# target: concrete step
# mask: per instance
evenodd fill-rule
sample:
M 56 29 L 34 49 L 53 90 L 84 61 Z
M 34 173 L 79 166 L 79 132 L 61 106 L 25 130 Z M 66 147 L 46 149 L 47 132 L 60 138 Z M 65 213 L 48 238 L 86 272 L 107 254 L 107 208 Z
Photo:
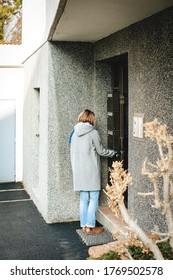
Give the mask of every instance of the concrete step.
M 108 206 L 99 206 L 97 213 L 97 221 L 101 224 L 102 224 L 104 228 L 108 230 L 113 236 L 115 240 L 115 241 L 104 244 L 103 245 L 93 246 L 89 248 L 88 252 L 90 256 L 90 257 L 98 259 L 101 255 L 108 253 L 111 249 L 112 250 L 114 251 L 117 246 L 121 246 L 121 245 L 123 241 L 127 235 L 127 229 L 124 222 L 119 218 L 116 218 L 114 214 Z M 115 234 L 115 232 L 117 232 L 120 234 Z M 128 258 L 123 258 L 126 259 Z
M 101 224 L 102 224 L 104 228 L 108 230 L 110 233 L 114 235 L 116 233 L 114 232 L 119 232 L 119 234 L 120 234 L 118 239 L 124 239 L 126 235 L 127 237 L 127 232 L 128 232 L 124 222 L 119 218 L 116 218 L 114 214 L 108 206 L 99 206 L 97 214 L 97 221 Z

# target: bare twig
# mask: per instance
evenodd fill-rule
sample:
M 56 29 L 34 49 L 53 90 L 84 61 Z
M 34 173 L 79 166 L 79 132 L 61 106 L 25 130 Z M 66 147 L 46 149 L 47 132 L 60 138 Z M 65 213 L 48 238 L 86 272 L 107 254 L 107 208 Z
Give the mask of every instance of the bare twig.
M 110 171 L 111 186 L 107 185 L 106 188 L 106 193 L 109 198 L 108 203 L 109 201 L 109 207 L 118 215 L 122 214 L 121 215 L 123 219 L 127 225 L 129 229 L 133 232 L 134 236 L 137 236 L 143 243 L 147 247 L 152 251 L 154 255 L 157 260 L 161 260 L 164 259 L 158 247 L 152 239 L 148 237 L 145 233 L 130 216 L 126 207 L 125 208 L 123 192 L 124 194 L 124 192 L 131 183 L 132 181 L 132 177 L 123 169 L 122 162 L 114 162 L 113 161 L 111 173 Z

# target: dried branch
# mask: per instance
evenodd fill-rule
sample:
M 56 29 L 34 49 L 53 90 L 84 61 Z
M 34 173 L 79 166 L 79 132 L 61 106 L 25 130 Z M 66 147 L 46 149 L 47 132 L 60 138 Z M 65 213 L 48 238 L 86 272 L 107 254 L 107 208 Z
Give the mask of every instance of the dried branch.
M 131 232 L 133 232 L 133 235 L 140 239 L 146 247 L 150 249 L 153 253 L 156 259 L 160 260 L 164 259 L 158 247 L 153 241 L 152 239 L 147 236 L 144 232 L 130 216 L 125 206 L 123 193 L 132 182 L 132 178 L 128 172 L 123 169 L 123 167 L 122 162 L 113 162 L 112 167 L 110 174 L 110 176 L 111 186 L 107 185 L 106 187 L 106 191 L 105 192 L 109 199 L 108 202 L 109 207 L 111 208 L 114 213 L 119 216 L 121 215 Z
M 170 237 L 168 235 L 166 238 L 159 240 L 156 241 L 157 244 L 160 243 L 168 241 Z
M 162 208 L 162 213 L 165 217 L 166 222 L 168 227 L 168 232 L 167 236 L 169 236 L 170 242 L 171 247 L 173 248 L 173 215 L 171 205 L 171 201 L 173 198 L 173 183 L 172 179 L 173 169 L 173 136 L 169 135 L 167 129 L 167 125 L 161 125 L 156 119 L 152 122 L 144 124 L 145 131 L 144 132 L 145 136 L 151 140 L 156 142 L 158 147 L 160 158 L 155 164 L 151 163 L 146 160 L 144 162 L 142 170 L 142 174 L 148 176 L 152 183 L 154 188 L 154 208 Z M 158 180 L 159 176 L 163 178 L 163 185 L 159 187 Z M 163 202 L 160 201 L 160 193 L 159 188 L 163 187 L 162 188 L 163 196 Z M 154 168 L 155 171 L 150 170 Z

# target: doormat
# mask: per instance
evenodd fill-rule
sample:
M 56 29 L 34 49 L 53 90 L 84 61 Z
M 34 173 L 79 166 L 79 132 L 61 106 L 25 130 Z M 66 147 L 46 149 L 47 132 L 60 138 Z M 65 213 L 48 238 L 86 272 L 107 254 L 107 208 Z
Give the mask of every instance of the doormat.
M 97 234 L 93 234 L 89 235 L 85 234 L 81 229 L 77 229 L 76 231 L 77 233 L 85 244 L 88 246 L 100 245 L 105 244 L 111 242 L 115 241 L 114 240 L 110 232 L 106 231 L 106 230 L 103 232 Z

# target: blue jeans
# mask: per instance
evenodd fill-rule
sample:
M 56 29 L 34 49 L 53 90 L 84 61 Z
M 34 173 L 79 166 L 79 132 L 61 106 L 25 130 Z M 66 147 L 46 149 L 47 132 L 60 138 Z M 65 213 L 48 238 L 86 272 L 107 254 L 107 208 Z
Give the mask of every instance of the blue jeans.
M 96 215 L 98 207 L 98 203 L 100 191 L 80 191 L 80 226 L 82 227 L 86 226 L 89 227 L 94 228 L 96 223 Z

